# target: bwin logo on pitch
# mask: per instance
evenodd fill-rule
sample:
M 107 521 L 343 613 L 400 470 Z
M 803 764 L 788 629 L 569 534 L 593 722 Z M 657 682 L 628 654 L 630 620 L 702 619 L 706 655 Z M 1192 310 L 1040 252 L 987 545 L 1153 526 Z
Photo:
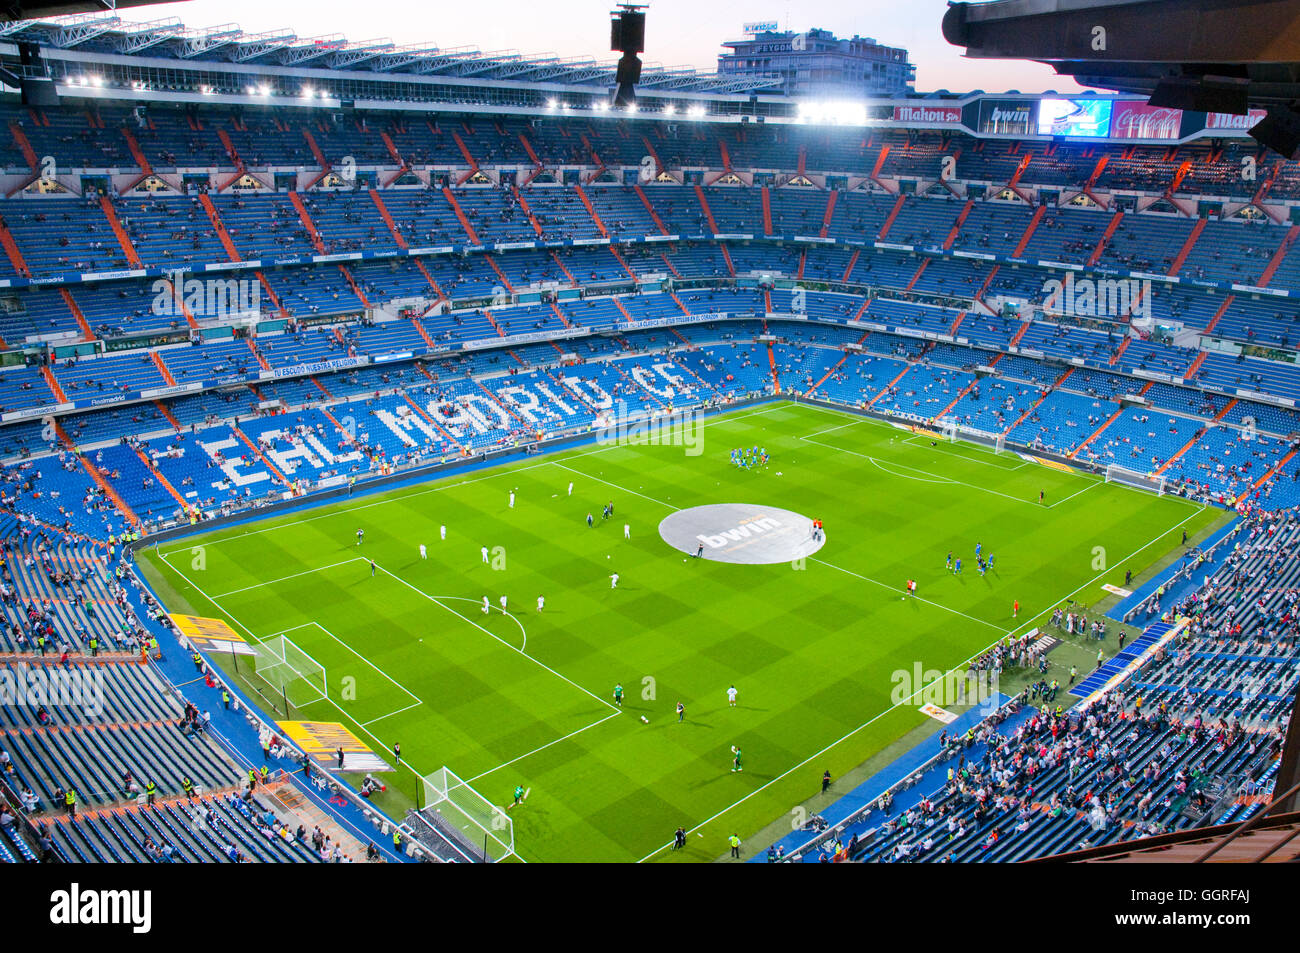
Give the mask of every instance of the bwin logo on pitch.
M 152 895 L 150 890 L 82 890 L 75 881 L 68 890 L 56 890 L 51 895 L 50 922 L 55 925 L 129 925 L 136 934 L 148 933 L 151 929 L 151 917 Z
M 762 535 L 771 531 L 782 528 L 783 524 L 779 520 L 769 517 L 760 517 L 745 522 L 733 529 L 726 530 L 718 534 L 697 534 L 697 539 L 711 549 L 721 548 L 733 543 L 739 542 Z

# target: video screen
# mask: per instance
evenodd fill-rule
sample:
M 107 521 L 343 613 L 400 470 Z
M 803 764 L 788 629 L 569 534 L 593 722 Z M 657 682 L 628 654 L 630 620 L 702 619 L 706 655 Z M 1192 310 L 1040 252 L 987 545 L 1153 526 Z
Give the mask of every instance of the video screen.
M 1039 102 L 1038 121 L 1038 134 L 1043 135 L 1063 136 L 1074 138 L 1103 138 L 1109 135 L 1112 104 L 1111 100 L 1089 99 L 1062 99 L 1044 98 Z

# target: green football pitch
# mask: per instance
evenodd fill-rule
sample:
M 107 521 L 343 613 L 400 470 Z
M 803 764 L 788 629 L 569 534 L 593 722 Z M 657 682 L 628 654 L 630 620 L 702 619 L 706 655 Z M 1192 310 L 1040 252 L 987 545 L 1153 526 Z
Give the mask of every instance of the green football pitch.
M 342 722 L 384 756 L 399 742 L 406 767 L 386 779 L 414 799 L 422 776 L 446 766 L 495 805 L 508 805 L 517 784 L 529 793 L 511 813 L 517 854 L 526 861 L 710 860 L 726 853 L 726 835 L 754 833 L 818 790 L 823 769 L 838 777 L 928 720 L 915 704 L 894 704 L 897 672 L 952 670 L 1009 633 L 1041 625 L 1067 598 L 1091 605 L 1130 568 L 1137 573 L 1216 520 L 1215 511 L 969 445 L 932 441 L 880 422 L 810 405 L 777 401 L 705 420 L 698 456 L 672 445 L 592 445 L 242 524 L 141 552 L 169 609 L 223 617 L 252 641 L 284 635 L 325 668 L 325 698 L 303 684 L 289 686 L 295 718 Z M 660 540 L 657 525 L 674 510 L 716 503 L 753 503 L 824 519 L 827 543 L 804 562 L 745 566 L 689 557 Z M 765 446 L 769 466 L 742 471 L 728 461 L 733 446 Z M 973 566 L 976 542 L 995 557 L 995 569 L 980 577 Z M 686 851 L 666 850 L 678 826 L 691 832 Z M 959 577 L 943 567 L 950 550 L 967 564 Z M 743 772 L 732 772 L 732 745 L 743 749 Z M 626 689 L 622 707 L 612 704 L 615 683 Z M 916 598 L 901 594 L 908 578 L 918 582 Z M 600 519 L 605 502 L 614 501 L 615 517 Z

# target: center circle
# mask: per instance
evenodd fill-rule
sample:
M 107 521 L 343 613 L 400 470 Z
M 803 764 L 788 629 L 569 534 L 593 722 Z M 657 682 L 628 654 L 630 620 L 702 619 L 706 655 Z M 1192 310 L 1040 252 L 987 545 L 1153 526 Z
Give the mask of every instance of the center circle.
M 658 527 L 661 538 L 679 552 L 715 561 L 755 565 L 788 562 L 809 556 L 819 551 L 826 541 L 824 532 L 814 533 L 813 519 L 785 509 L 746 503 L 722 503 L 695 507 L 674 512 L 663 520 Z

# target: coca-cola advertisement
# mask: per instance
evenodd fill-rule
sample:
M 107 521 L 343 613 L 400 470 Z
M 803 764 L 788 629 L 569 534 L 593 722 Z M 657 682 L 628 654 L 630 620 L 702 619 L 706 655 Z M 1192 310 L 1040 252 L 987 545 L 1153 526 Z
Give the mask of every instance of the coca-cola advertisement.
M 1112 112 L 1111 139 L 1174 140 L 1180 138 L 1182 133 L 1183 111 L 1178 109 L 1152 106 L 1141 102 L 1129 101 L 1116 101 Z

